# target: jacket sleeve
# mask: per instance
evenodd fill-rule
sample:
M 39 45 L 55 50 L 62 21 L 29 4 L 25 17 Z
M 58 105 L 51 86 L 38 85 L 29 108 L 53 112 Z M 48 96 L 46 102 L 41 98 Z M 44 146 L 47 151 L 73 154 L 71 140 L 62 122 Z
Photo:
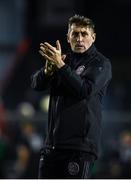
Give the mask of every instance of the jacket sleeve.
M 94 65 L 88 68 L 87 69 L 83 77 L 80 76 L 76 74 L 76 72 L 71 70 L 71 69 L 68 65 L 64 65 L 60 70 L 59 68 L 59 72 L 61 75 L 62 81 L 66 87 L 67 85 L 68 87 L 68 88 L 72 94 L 73 95 L 74 95 L 81 99 L 81 98 L 85 98 L 99 92 L 101 89 L 107 85 L 112 76 L 111 70 L 111 66 L 110 61 L 106 61 L 101 65 Z
M 41 68 L 41 69 L 36 72 L 36 73 L 31 76 L 31 87 L 36 90 L 40 91 L 48 89 L 50 85 L 51 81 L 53 77 L 54 76 L 46 76 L 44 72 L 44 68 Z

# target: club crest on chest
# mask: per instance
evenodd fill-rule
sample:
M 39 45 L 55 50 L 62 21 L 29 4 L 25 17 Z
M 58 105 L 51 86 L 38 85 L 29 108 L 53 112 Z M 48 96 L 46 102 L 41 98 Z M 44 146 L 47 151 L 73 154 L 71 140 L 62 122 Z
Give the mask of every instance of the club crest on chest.
M 76 70 L 76 74 L 80 75 L 83 71 L 84 71 L 85 67 L 86 66 L 83 65 L 79 66 Z

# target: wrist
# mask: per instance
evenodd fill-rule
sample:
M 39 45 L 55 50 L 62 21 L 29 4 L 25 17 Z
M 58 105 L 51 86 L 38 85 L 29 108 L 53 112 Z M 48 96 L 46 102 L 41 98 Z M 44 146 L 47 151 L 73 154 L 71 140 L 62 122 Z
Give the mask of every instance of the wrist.
M 62 60 L 57 66 L 59 69 L 63 67 L 65 64 Z

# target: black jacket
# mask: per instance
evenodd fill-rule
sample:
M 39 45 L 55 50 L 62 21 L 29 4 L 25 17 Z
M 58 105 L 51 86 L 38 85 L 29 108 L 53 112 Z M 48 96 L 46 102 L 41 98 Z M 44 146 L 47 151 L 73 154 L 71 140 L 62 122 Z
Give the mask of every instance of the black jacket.
M 48 126 L 48 132 L 46 140 L 45 146 L 50 148 L 54 147 L 58 148 L 71 149 L 79 150 L 88 152 L 98 156 L 100 140 L 101 131 L 101 127 L 102 111 L 101 113 L 102 98 L 104 95 L 112 75 L 111 70 L 111 65 L 109 60 L 96 50 L 95 46 L 93 44 L 87 51 L 81 54 L 73 53 L 67 56 L 65 61 L 66 65 L 61 68 L 50 77 L 45 76 L 44 69 L 37 71 L 32 77 L 32 87 L 36 90 L 44 90 L 50 87 L 50 101 L 49 105 Z

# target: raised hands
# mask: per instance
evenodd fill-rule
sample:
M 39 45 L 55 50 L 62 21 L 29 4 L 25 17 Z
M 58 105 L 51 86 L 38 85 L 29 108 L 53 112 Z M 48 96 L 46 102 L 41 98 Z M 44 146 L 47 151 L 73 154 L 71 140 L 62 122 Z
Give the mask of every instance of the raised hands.
M 54 47 L 48 43 L 47 42 L 43 43 L 40 44 L 40 48 L 39 53 L 47 60 L 47 64 L 48 66 L 48 61 L 50 65 L 53 66 L 57 67 L 58 68 L 62 68 L 60 67 L 64 66 L 65 62 L 64 64 L 64 60 L 66 56 L 67 55 L 62 55 L 61 52 L 61 46 L 59 40 L 57 40 L 56 43 L 56 47 Z

